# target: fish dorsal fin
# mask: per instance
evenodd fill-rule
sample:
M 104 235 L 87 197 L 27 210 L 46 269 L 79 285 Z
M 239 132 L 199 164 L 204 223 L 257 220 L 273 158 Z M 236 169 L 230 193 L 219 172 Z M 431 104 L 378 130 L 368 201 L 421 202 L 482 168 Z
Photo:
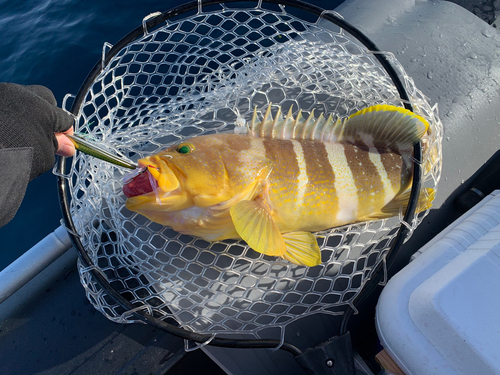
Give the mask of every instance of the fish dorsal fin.
M 282 116 L 281 107 L 278 108 L 275 118 L 272 117 L 271 111 L 272 103 L 270 103 L 262 121 L 258 121 L 256 107 L 255 109 L 249 131 L 250 134 L 256 137 L 288 140 L 292 139 L 301 140 L 317 140 L 321 141 L 326 134 L 330 134 L 335 126 L 341 124 L 339 120 L 335 121 L 331 115 L 325 120 L 323 113 L 316 119 L 314 116 L 314 109 L 306 119 L 302 115 L 301 109 L 295 119 L 292 114 L 292 106 L 284 118 Z
M 279 139 L 314 140 L 326 142 L 342 142 L 387 148 L 408 149 L 424 135 L 429 125 L 425 119 L 404 108 L 388 105 L 375 105 L 362 110 L 355 113 L 343 121 L 335 119 L 330 114 L 327 119 L 322 113 L 315 119 L 313 109 L 307 118 L 303 117 L 300 109 L 296 119 L 292 115 L 292 107 L 284 118 L 281 115 L 281 110 L 279 106 L 274 120 L 272 116 L 270 103 L 262 121 L 258 122 L 256 109 L 255 108 L 250 128 L 250 134 L 257 137 Z
M 345 142 L 355 144 L 363 144 L 380 148 L 405 150 L 409 149 L 423 137 L 429 126 L 428 122 L 422 117 L 406 109 L 390 105 L 375 105 L 359 111 L 348 117 L 338 128 L 333 136 L 337 142 Z

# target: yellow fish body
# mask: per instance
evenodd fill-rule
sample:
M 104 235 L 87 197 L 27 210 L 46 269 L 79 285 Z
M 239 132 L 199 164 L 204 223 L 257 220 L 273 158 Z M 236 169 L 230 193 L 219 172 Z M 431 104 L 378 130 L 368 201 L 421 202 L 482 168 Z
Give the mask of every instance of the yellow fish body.
M 144 159 L 138 161 L 145 172 L 137 181 L 131 180 L 124 187 L 127 208 L 137 212 L 158 223 L 172 227 L 176 231 L 213 241 L 231 238 L 245 240 L 251 248 L 266 255 L 279 256 L 299 265 L 314 266 L 322 262 L 316 238 L 310 233 L 351 223 L 394 216 L 405 209 L 412 180 L 412 147 L 426 133 L 428 125 L 425 119 L 399 107 L 384 105 L 377 105 L 358 112 L 342 122 L 320 116 L 316 120 L 313 113 L 305 120 L 300 113 L 295 120 L 290 112 L 283 118 L 279 110 L 273 120 L 269 109 L 260 123 L 255 112 L 248 134 L 218 134 L 195 137 Z M 420 210 L 428 208 L 432 199 L 432 194 L 424 198 Z

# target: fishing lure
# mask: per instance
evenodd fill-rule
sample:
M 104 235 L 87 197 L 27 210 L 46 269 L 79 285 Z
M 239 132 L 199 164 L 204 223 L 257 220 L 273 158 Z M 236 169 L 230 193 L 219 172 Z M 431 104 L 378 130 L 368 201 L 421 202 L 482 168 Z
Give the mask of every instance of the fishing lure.
M 113 154 L 99 146 L 94 142 L 89 141 L 81 135 L 77 134 L 72 135 L 68 134 L 66 136 L 73 142 L 77 150 L 86 154 L 92 156 L 109 163 L 125 168 L 134 169 L 139 167 L 135 164 L 121 157 Z

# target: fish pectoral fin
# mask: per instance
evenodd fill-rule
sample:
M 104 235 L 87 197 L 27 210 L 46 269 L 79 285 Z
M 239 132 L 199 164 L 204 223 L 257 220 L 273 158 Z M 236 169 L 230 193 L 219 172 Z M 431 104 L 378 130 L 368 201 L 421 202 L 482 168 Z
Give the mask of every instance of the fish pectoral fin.
M 263 201 L 251 201 L 245 200 L 237 203 L 231 207 L 230 212 L 236 231 L 241 237 L 251 248 L 260 253 L 271 256 L 283 256 L 286 250 L 283 238 L 266 205 Z
M 216 205 L 226 201 L 232 197 L 228 194 L 221 193 L 217 195 L 213 195 L 199 194 L 193 197 L 193 201 L 196 207 L 208 207 Z
M 303 231 L 296 231 L 298 232 L 293 232 L 282 234 L 285 243 L 286 249 L 283 257 L 294 264 L 312 267 L 321 264 L 321 253 L 315 237 L 312 233 Z
M 374 220 L 387 218 L 399 215 L 400 213 L 404 214 L 407 208 L 411 190 L 408 190 L 395 197 L 394 199 L 381 209 L 381 211 L 362 217 L 360 221 Z M 435 190 L 431 188 L 423 188 L 420 192 L 417 204 L 416 213 L 419 213 L 426 210 L 430 208 L 435 197 Z
M 265 182 L 257 179 L 241 191 L 241 192 L 227 200 L 216 205 L 212 207 L 213 210 L 218 211 L 223 211 L 228 209 L 233 206 L 237 203 L 241 201 L 252 201 L 261 191 Z

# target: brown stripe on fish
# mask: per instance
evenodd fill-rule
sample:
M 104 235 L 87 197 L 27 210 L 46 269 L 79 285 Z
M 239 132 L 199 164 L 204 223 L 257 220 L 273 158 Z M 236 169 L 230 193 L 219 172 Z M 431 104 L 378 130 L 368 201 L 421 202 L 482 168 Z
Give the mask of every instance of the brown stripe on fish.
M 328 155 L 325 143 L 314 141 L 303 140 L 298 142 L 301 146 L 306 168 L 306 172 L 308 184 L 303 195 L 303 205 L 307 207 L 307 214 L 318 216 L 329 215 L 335 217 L 338 207 L 337 196 L 335 190 L 335 176 Z
M 273 199 L 277 199 L 285 206 L 291 204 L 298 194 L 297 187 L 297 182 L 301 172 L 294 148 L 293 141 L 287 140 L 261 139 L 265 157 L 275 162 L 269 179 L 271 183 L 269 191 Z
M 382 179 L 376 166 L 370 158 L 369 149 L 364 147 L 359 147 L 352 145 L 346 144 L 344 150 L 346 159 L 354 177 L 357 190 L 359 204 L 358 217 L 364 216 L 377 210 L 385 204 L 386 194 Z

